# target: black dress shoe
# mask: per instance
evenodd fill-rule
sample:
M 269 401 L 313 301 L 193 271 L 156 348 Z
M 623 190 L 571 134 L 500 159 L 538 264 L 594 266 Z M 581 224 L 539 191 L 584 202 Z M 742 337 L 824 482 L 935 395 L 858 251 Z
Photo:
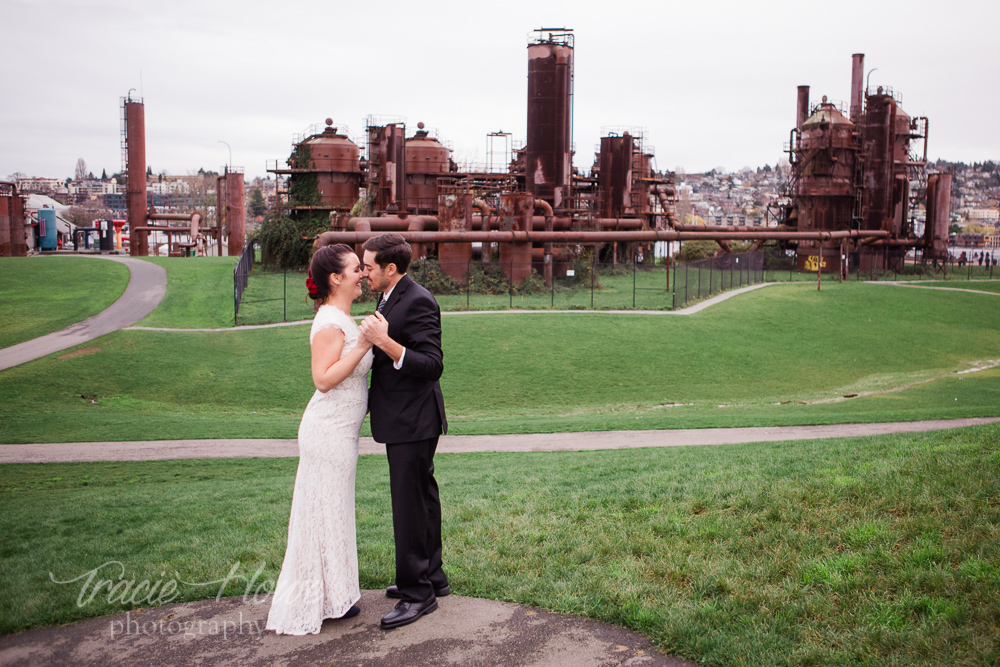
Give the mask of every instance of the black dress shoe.
M 402 626 L 418 620 L 421 616 L 434 612 L 438 607 L 437 601 L 434 597 L 429 600 L 422 602 L 415 602 L 401 601 L 397 603 L 394 610 L 382 618 L 380 624 L 382 629 L 390 629 Z
M 392 585 L 386 588 L 386 597 L 396 599 L 402 599 L 402 596 L 396 585 Z M 448 596 L 451 592 L 450 587 L 447 585 L 440 589 L 436 588 L 434 589 L 435 597 L 439 598 Z

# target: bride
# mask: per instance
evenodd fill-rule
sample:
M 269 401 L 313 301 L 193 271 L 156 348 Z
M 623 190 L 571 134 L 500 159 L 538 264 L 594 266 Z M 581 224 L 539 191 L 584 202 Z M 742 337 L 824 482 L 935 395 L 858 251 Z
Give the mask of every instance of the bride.
M 355 480 L 360 426 L 367 412 L 367 375 L 372 363 L 372 343 L 360 335 L 359 328 L 350 316 L 350 305 L 361 293 L 362 271 L 358 257 L 349 246 L 341 244 L 322 247 L 314 255 L 310 266 L 309 293 L 319 306 L 310 333 L 312 379 L 317 388 L 304 413 L 297 435 L 300 451 L 289 522 L 287 547 L 265 628 L 281 634 L 300 635 L 318 633 L 326 618 L 349 618 L 358 614 L 360 597 L 355 524 Z

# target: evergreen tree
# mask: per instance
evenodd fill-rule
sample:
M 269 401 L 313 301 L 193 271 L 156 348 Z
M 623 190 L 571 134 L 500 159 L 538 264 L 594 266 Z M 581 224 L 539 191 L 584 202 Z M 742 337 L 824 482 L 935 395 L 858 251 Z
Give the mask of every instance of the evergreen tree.
M 249 204 L 248 204 L 251 217 L 254 218 L 265 215 L 267 211 L 267 205 L 262 193 L 261 189 L 258 187 L 252 190 L 249 199 Z

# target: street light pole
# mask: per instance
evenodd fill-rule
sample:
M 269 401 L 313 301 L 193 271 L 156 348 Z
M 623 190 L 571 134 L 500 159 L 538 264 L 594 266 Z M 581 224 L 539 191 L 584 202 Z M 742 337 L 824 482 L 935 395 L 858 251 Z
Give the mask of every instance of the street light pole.
M 232 160 L 231 149 L 230 145 L 226 142 L 219 139 L 218 143 L 222 143 L 226 145 L 229 150 L 229 161 L 227 165 L 227 174 L 230 167 L 231 169 L 232 164 Z

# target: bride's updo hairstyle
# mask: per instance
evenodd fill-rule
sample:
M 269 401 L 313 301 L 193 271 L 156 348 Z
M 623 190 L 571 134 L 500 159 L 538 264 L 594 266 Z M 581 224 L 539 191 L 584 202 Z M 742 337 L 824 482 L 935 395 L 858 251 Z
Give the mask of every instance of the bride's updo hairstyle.
M 347 256 L 355 251 L 350 246 L 343 244 L 322 246 L 314 254 L 310 264 L 309 276 L 307 280 L 307 287 L 309 291 L 309 296 L 315 301 L 317 306 L 325 301 L 330 296 L 330 276 L 334 274 L 340 274 L 345 271 L 347 264 Z

